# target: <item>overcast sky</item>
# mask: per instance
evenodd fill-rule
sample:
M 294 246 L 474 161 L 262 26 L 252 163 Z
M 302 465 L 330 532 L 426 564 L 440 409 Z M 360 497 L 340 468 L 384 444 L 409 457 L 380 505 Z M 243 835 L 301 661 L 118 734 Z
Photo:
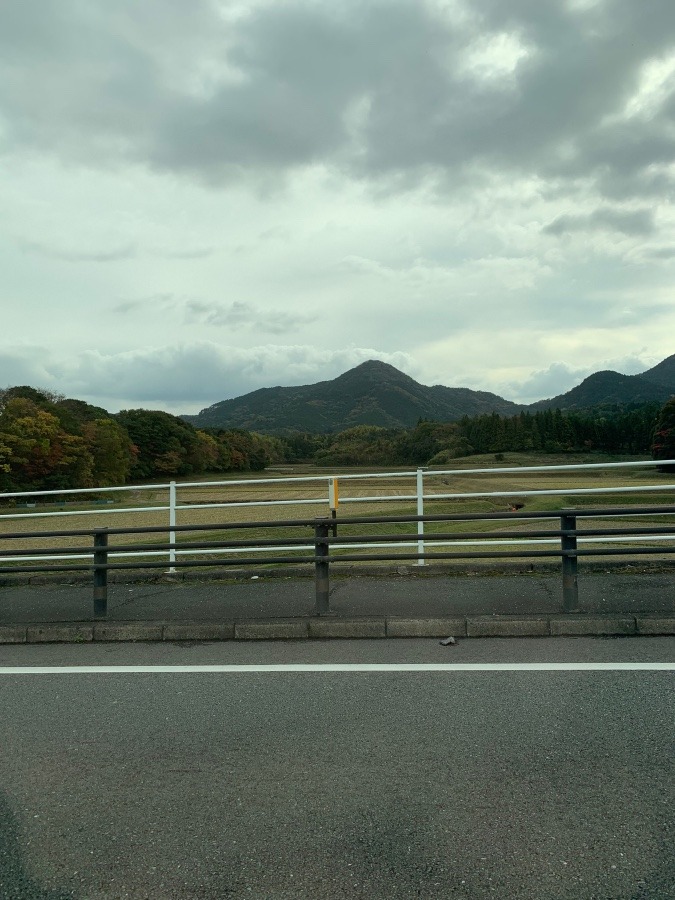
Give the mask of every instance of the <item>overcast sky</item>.
M 370 357 L 388 361 L 423 383 L 489 390 L 523 403 L 561 393 L 598 368 L 636 374 L 675 352 L 675 2 L 671 0 L 278 0 L 113 0 L 5 0 L 0 6 L 0 297 L 0 386 L 29 383 L 84 399 L 113 410 L 143 406 L 187 413 L 260 387 L 309 383 L 333 377 Z

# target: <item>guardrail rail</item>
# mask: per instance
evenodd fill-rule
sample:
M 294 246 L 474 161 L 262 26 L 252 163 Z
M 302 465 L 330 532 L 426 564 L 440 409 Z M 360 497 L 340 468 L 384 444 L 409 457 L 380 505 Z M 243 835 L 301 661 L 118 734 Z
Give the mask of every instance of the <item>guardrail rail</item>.
M 314 565 L 316 615 L 329 614 L 329 582 L 331 561 L 354 562 L 540 558 L 561 558 L 563 612 L 578 610 L 578 559 L 590 556 L 634 556 L 675 553 L 675 544 L 654 546 L 643 542 L 675 538 L 675 526 L 661 521 L 639 526 L 624 524 L 625 517 L 648 515 L 666 519 L 675 515 L 675 504 L 637 507 L 565 509 L 559 511 L 466 513 L 396 516 L 327 517 L 260 522 L 231 522 L 176 526 L 175 531 L 188 535 L 193 532 L 230 532 L 251 529 L 313 529 L 313 535 L 294 537 L 198 539 L 190 542 L 191 554 L 210 554 L 206 557 L 175 560 L 174 567 Z M 88 538 L 88 542 L 46 550 L 39 565 L 30 559 L 35 550 L 0 550 L 1 573 L 16 573 L 92 571 L 94 618 L 104 618 L 107 614 L 108 571 L 166 567 L 166 559 L 147 558 L 176 549 L 175 541 L 153 545 L 152 552 L 140 542 L 110 546 L 110 535 L 141 535 L 166 533 L 163 526 L 102 528 L 26 533 L 0 533 L 0 540 L 9 542 L 28 537 Z M 419 546 L 424 523 L 499 521 L 560 521 L 557 530 L 536 527 L 519 533 L 515 541 L 511 530 L 440 532 L 427 533 L 425 543 L 442 547 L 438 551 Z M 343 526 L 363 527 L 401 524 L 417 525 L 418 534 L 367 534 L 337 535 Z M 637 545 L 579 546 L 579 542 L 635 541 Z M 522 549 L 523 542 L 556 541 L 556 547 Z M 613 524 L 596 527 L 579 527 L 579 520 L 612 520 Z M 417 548 L 401 552 L 392 548 L 417 540 Z M 213 555 L 226 550 L 236 553 L 261 552 L 242 557 Z M 469 550 L 466 546 L 479 537 L 483 549 Z M 519 549 L 500 549 L 505 540 Z M 340 556 L 331 558 L 331 548 L 340 550 Z M 16 560 L 26 559 L 27 564 L 16 565 Z M 63 558 L 73 558 L 73 563 L 62 563 Z
M 451 486 L 454 478 L 476 475 L 482 478 L 506 476 L 530 476 L 536 473 L 572 475 L 595 470 L 633 470 L 675 466 L 675 460 L 588 463 L 564 465 L 508 466 L 484 468 L 398 470 L 387 472 L 367 472 L 327 475 L 312 475 L 188 482 L 173 481 L 155 484 L 5 493 L 0 495 L 0 506 L 12 503 L 26 507 L 25 511 L 0 512 L 0 525 L 18 519 L 50 519 L 54 517 L 93 516 L 101 523 L 109 515 L 167 514 L 167 524 L 156 531 L 168 534 L 167 550 L 154 550 L 168 560 L 170 571 L 175 569 L 178 558 L 199 552 L 179 544 L 176 539 L 184 530 L 178 520 L 196 510 L 230 510 L 275 507 L 323 507 L 333 519 L 347 504 L 409 503 L 416 513 L 418 525 L 416 538 L 419 564 L 424 565 L 425 517 L 429 504 L 444 501 L 535 499 L 542 497 L 597 497 L 619 495 L 646 497 L 650 494 L 675 492 L 675 481 L 653 484 L 620 484 L 610 487 L 584 487 L 579 485 L 547 488 L 529 488 L 515 485 L 503 490 L 457 491 L 438 489 L 438 480 L 442 487 Z M 180 492 L 258 488 L 267 485 L 287 485 L 305 490 L 318 486 L 321 496 L 274 499 L 219 500 L 215 502 L 179 502 Z M 393 479 L 401 482 L 412 481 L 415 488 L 408 493 L 373 493 L 371 484 Z M 119 507 L 110 499 L 130 493 L 138 499 L 144 493 L 154 498 L 166 496 L 166 503 L 153 500 L 149 505 Z M 83 501 L 94 497 L 95 509 L 65 509 L 66 498 L 79 498 Z M 33 511 L 32 507 L 39 500 L 61 503 L 62 509 Z M 362 481 L 368 485 L 366 494 L 347 493 L 346 485 L 355 485 Z M 31 558 L 37 562 L 47 558 L 53 562 L 56 557 L 51 553 L 46 557 L 34 553 Z M 219 552 L 223 555 L 233 552 L 223 545 Z M 481 538 L 475 537 L 471 543 L 480 546 Z M 260 550 L 251 544 L 249 548 L 252 553 Z M 54 534 L 44 530 L 41 535 L 48 536 Z

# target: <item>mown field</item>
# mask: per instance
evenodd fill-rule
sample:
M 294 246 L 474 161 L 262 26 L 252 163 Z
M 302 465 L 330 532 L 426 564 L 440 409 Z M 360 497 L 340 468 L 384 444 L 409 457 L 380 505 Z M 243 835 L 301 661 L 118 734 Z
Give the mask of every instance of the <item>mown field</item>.
M 314 531 L 310 524 L 296 527 L 231 529 L 235 523 L 259 523 L 329 516 L 328 485 L 330 476 L 338 476 L 339 517 L 375 515 L 416 515 L 416 470 L 410 469 L 405 477 L 395 477 L 384 470 L 371 470 L 367 478 L 363 470 L 349 469 L 337 473 L 310 466 L 283 466 L 252 477 L 233 476 L 220 485 L 208 484 L 209 478 L 188 486 L 178 485 L 177 525 L 222 524 L 224 528 L 177 535 L 179 544 L 187 548 L 191 541 L 202 539 L 217 541 L 226 539 L 249 540 L 296 537 L 310 539 Z M 554 511 L 566 507 L 585 508 L 675 504 L 675 477 L 658 472 L 655 468 L 609 468 L 556 472 L 496 472 L 499 467 L 520 468 L 542 465 L 572 465 L 628 461 L 595 455 L 533 455 L 505 453 L 500 460 L 493 455 L 468 457 L 453 462 L 453 475 L 425 469 L 425 515 L 502 512 L 516 505 L 528 512 Z M 92 538 L 28 537 L 31 532 L 151 526 L 166 526 L 166 533 L 146 535 L 110 535 L 110 546 L 139 542 L 148 548 L 168 540 L 169 490 L 138 486 L 132 492 L 101 494 L 86 502 L 76 499 L 38 502 L 28 507 L 5 502 L 0 508 L 0 536 L 13 532 L 22 537 L 0 541 L 1 551 L 31 550 L 37 555 L 46 548 L 90 547 Z M 506 530 L 516 538 L 529 528 L 556 530 L 558 519 L 523 522 L 515 511 L 507 520 L 435 523 L 425 523 L 425 533 L 483 532 L 487 538 L 491 532 Z M 367 525 L 339 525 L 339 536 L 365 534 L 416 534 L 416 524 L 406 523 Z M 624 525 L 642 525 L 659 521 L 675 524 L 675 516 L 654 515 L 622 520 Z M 432 499 L 429 495 L 484 493 L 499 492 L 504 496 Z M 590 488 L 604 489 L 601 495 L 587 495 L 582 492 Z M 483 467 L 494 471 L 481 474 L 468 471 Z M 313 480 L 288 482 L 287 478 L 305 478 Z M 530 497 L 530 491 L 552 492 Z M 256 558 L 272 555 L 281 551 L 271 550 Z M 625 494 L 621 488 L 640 489 Z M 240 559 L 241 551 L 227 556 Z M 605 521 L 593 520 L 594 527 Z

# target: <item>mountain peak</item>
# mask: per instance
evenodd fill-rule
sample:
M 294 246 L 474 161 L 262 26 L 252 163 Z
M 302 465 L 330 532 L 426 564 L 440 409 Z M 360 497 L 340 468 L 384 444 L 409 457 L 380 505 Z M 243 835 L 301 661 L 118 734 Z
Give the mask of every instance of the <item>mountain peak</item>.
M 665 402 L 675 391 L 675 354 L 640 375 L 626 376 L 610 370 L 595 372 L 567 393 L 526 406 L 513 403 L 489 392 L 435 385 L 430 387 L 419 383 L 390 364 L 376 359 L 366 360 L 333 379 L 303 386 L 263 388 L 240 397 L 219 402 L 195 415 L 181 417 L 199 427 L 236 428 L 270 433 L 288 431 L 327 432 L 340 431 L 359 425 L 401 428 L 414 426 L 420 418 L 442 422 L 456 421 L 463 417 L 494 413 L 511 417 L 526 409 L 580 409 L 609 404 L 632 404 L 650 402 Z
M 493 394 L 458 388 L 426 387 L 388 363 L 374 359 L 363 362 L 332 380 L 310 385 L 259 390 L 235 399 L 218 402 L 195 416 L 182 417 L 200 427 L 240 428 L 265 432 L 291 430 L 321 432 L 340 431 L 359 425 L 371 425 L 389 428 L 411 427 L 421 418 L 452 422 L 466 415 L 496 412 L 507 415 L 517 413 L 521 407 Z
M 363 362 L 348 370 L 335 378 L 334 383 L 341 383 L 361 379 L 372 381 L 382 380 L 383 381 L 397 381 L 408 380 L 413 381 L 413 379 L 392 365 L 377 359 L 371 359 Z

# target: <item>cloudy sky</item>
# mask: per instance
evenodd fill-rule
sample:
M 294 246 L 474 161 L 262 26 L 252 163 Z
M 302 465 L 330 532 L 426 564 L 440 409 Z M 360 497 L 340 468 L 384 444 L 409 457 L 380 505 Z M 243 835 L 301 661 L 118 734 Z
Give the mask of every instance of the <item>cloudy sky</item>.
M 388 361 L 423 383 L 484 389 L 524 403 L 560 393 L 600 368 L 636 373 L 675 353 L 675 2 L 669 0 L 319 0 L 7 0 L 0 5 L 0 386 L 30 383 L 114 409 L 144 406 L 188 413 L 259 387 L 326 380 L 371 357 Z

